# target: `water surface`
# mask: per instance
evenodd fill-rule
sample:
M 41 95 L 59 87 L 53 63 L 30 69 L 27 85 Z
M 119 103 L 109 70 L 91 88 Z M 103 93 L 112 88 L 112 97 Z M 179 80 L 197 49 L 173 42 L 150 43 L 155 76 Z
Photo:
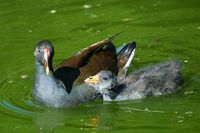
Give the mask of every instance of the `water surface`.
M 105 1 L 101 0 L 96 1 L 74 0 L 55 0 L 51 1 L 47 0 L 36 0 L 32 1 L 20 0 L 1 0 L 0 9 L 0 92 L 0 133 L 20 132 L 53 132 L 57 133 L 72 132 L 88 132 L 92 133 L 99 132 L 126 132 L 130 133 L 135 132 L 198 132 L 200 129 L 200 111 L 199 107 L 200 95 L 200 66 L 199 59 L 200 44 L 200 2 L 197 0 L 147 0 L 109 0 Z M 54 66 L 84 47 L 108 37 L 111 34 L 117 33 L 122 30 L 126 30 L 113 41 L 118 46 L 128 41 L 136 40 L 137 44 L 136 58 L 132 64 L 132 71 L 146 65 L 151 64 L 170 59 L 177 59 L 182 61 L 184 65 L 183 70 L 185 82 L 184 86 L 182 90 L 172 95 L 157 97 L 152 97 L 141 100 L 134 100 L 119 102 L 104 102 L 101 100 L 93 101 L 67 109 L 52 109 L 40 106 L 34 103 L 31 96 L 31 92 L 34 75 L 34 66 L 33 51 L 37 42 L 46 39 L 51 40 L 55 48 Z

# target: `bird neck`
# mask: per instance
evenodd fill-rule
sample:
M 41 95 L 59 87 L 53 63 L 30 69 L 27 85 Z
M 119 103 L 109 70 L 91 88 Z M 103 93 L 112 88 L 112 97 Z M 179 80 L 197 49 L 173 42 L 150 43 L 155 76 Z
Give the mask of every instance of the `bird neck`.
M 53 65 L 51 64 L 53 64 L 52 59 L 53 58 L 49 59 L 49 64 L 48 62 L 49 70 L 54 73 Z
M 47 85 L 51 86 L 49 85 L 51 84 L 49 83 L 54 84 L 54 82 L 57 82 L 53 79 L 55 79 L 54 76 L 54 74 L 52 70 L 50 70 L 48 76 L 45 70 L 45 68 L 43 64 L 39 61 L 36 59 L 35 60 L 35 78 L 34 82 L 35 82 L 34 86 L 35 84 L 34 88 L 35 90 L 39 90 L 40 92 L 41 88 L 40 87 L 44 85 L 42 84 Z M 51 87 L 48 87 L 48 89 L 51 89 Z M 44 86 L 43 88 L 45 88 Z M 52 82 L 49 82 L 50 81 Z
M 63 83 L 54 76 L 54 72 L 50 68 L 49 75 L 47 75 L 43 64 L 40 62 L 36 60 L 35 63 L 35 75 L 34 84 L 32 92 L 33 97 L 39 101 L 40 102 L 49 106 L 60 107 L 67 106 L 71 104 L 70 102 L 64 103 L 64 99 L 66 100 L 65 102 L 70 100 L 70 98 L 65 89 L 65 87 Z

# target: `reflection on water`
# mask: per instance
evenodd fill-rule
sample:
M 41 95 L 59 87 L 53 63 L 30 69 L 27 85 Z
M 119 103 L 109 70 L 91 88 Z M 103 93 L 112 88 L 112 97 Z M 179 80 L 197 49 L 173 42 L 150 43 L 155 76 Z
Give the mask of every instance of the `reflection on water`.
M 104 130 L 112 130 L 114 127 L 115 119 L 117 115 L 118 109 L 119 111 L 119 106 L 116 106 L 116 104 L 109 106 L 112 104 L 108 103 L 104 103 L 102 104 L 97 106 L 95 110 L 96 110 L 95 113 L 91 114 L 90 112 L 81 112 L 77 110 L 59 109 L 46 109 L 41 112 L 34 113 L 32 118 L 35 123 L 40 131 L 43 132 L 53 132 L 54 130 L 55 129 L 60 126 L 75 127 L 81 130 L 87 130 L 85 131 L 91 130 L 89 131 Z M 75 123 L 70 123 L 73 118 L 74 120 L 74 117 L 80 117 L 81 119 Z M 83 118 L 81 118 L 83 114 L 88 117 L 87 119 Z
M 145 118 L 139 119 L 134 116 L 144 112 L 147 117 L 147 121 L 149 116 L 147 115 L 160 116 L 165 116 L 170 114 L 174 120 L 172 121 L 179 123 L 183 123 L 185 120 L 188 121 L 188 119 L 192 118 L 193 113 L 192 111 L 180 112 L 172 110 L 168 111 L 157 110 L 153 110 L 148 108 L 123 107 L 122 105 L 115 102 L 105 102 L 102 104 L 98 104 L 94 107 L 95 106 L 91 106 L 91 107 L 86 105 L 85 107 L 89 107 L 90 110 L 82 110 L 80 113 L 79 107 L 75 107 L 74 109 L 46 109 L 41 112 L 34 113 L 33 116 L 33 120 L 41 132 L 51 132 L 55 130 L 56 128 L 64 126 L 67 127 L 72 127 L 76 128 L 80 130 L 91 131 L 95 131 L 99 130 L 104 131 L 108 130 L 108 131 L 112 130 L 123 129 L 139 129 L 144 127 L 139 126 L 142 122 L 145 123 Z M 131 126 L 129 125 L 133 123 L 123 123 L 123 113 L 129 120 L 127 121 L 131 121 L 136 124 Z M 158 124 L 157 126 L 153 125 L 148 125 L 148 127 L 157 128 L 162 128 L 167 129 L 167 127 Z
M 157 120 L 165 118 L 167 122 L 173 120 L 175 123 L 182 123 L 186 122 L 192 118 L 193 118 L 193 113 L 190 109 L 184 112 L 182 111 L 171 110 L 167 111 L 168 110 L 161 110 L 151 109 L 147 107 L 145 108 L 133 107 L 129 107 L 126 102 L 110 102 L 96 103 L 95 105 L 87 104 L 79 106 L 75 106 L 71 108 L 67 109 L 59 109 L 43 107 L 33 103 L 30 99 L 26 101 L 27 106 L 30 106 L 38 110 L 33 111 L 18 107 L 6 101 L 0 102 L 0 106 L 12 112 L 11 113 L 12 117 L 16 117 L 18 119 L 24 120 L 29 119 L 33 121 L 36 129 L 39 132 L 49 133 L 57 130 L 60 128 L 66 129 L 67 128 L 74 128 L 80 131 L 82 130 L 87 131 L 109 131 L 122 129 L 127 130 L 136 130 L 146 128 L 153 128 L 168 129 L 168 126 L 163 126 L 159 124 L 155 125 L 150 124 L 149 118 L 150 119 L 155 116 L 160 118 L 156 118 Z M 135 103 L 141 104 L 142 100 L 137 102 L 133 102 L 132 104 L 137 104 Z M 140 117 L 142 113 L 145 117 Z M 168 116 L 172 116 L 169 119 Z
M 50 110 L 45 110 L 41 112 L 34 113 L 32 118 L 34 122 L 38 128 L 38 129 L 40 132 L 49 133 L 53 132 L 53 131 L 56 127 L 63 126 L 65 123 L 65 115 L 63 111 L 62 110 L 58 110 L 54 109 L 55 110 L 50 109 L 52 110 L 48 109 Z

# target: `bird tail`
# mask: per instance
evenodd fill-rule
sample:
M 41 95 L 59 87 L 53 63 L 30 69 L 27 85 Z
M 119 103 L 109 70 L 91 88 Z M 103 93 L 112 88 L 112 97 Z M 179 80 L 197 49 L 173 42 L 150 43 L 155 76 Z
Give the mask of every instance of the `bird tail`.
M 120 47 L 119 46 L 116 50 L 117 56 L 117 63 L 119 71 L 118 73 L 118 77 L 122 76 L 126 76 L 128 69 L 130 66 L 135 55 L 136 46 L 136 42 L 133 41 L 133 42 L 125 44 Z

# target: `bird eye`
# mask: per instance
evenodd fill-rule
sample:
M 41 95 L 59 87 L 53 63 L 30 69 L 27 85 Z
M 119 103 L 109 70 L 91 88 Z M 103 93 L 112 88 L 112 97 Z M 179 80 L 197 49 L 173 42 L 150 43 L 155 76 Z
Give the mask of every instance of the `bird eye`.
M 104 80 L 108 80 L 108 78 L 107 77 L 103 77 Z
M 39 48 L 38 50 L 39 54 L 41 51 Z

